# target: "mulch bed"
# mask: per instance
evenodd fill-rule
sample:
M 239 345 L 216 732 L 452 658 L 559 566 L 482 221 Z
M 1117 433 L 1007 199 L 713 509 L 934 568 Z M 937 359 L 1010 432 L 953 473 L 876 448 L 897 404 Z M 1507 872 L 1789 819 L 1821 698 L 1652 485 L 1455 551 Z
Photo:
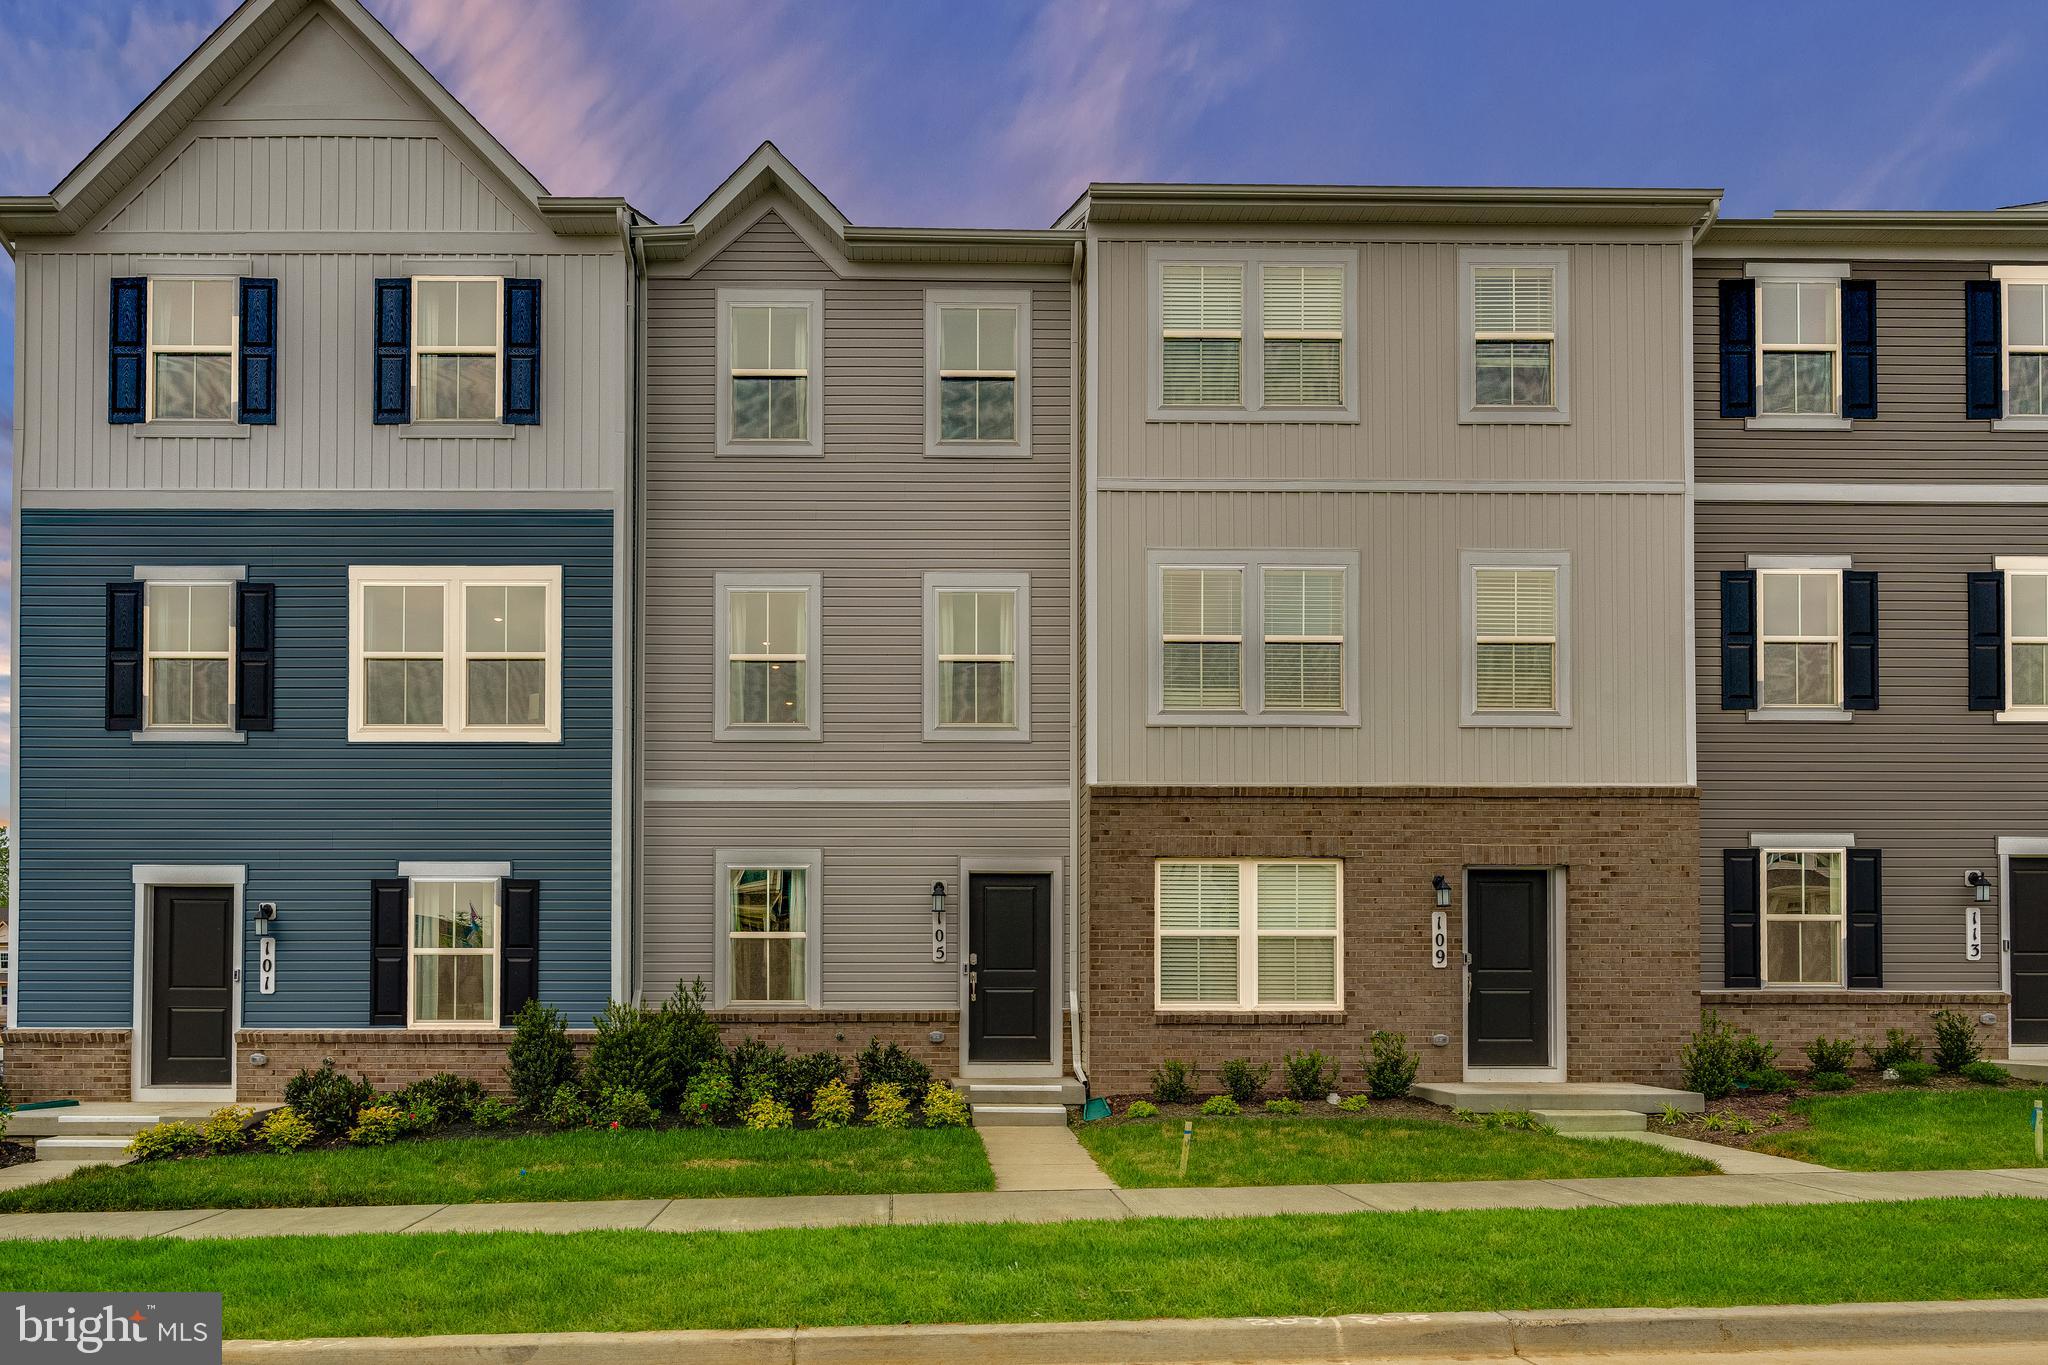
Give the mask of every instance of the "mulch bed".
M 34 1160 L 34 1147 L 30 1144 L 4 1141 L 0 1141 L 0 1169 Z
M 1368 1111 L 1354 1113 L 1341 1110 L 1323 1101 L 1304 1102 L 1302 1115 L 1269 1114 L 1262 1107 L 1265 1100 L 1276 1096 L 1263 1096 L 1257 1101 L 1244 1107 L 1242 1116 L 1279 1119 L 1294 1117 L 1336 1119 L 1410 1119 L 1446 1123 L 1459 1123 L 1451 1110 L 1427 1101 L 1411 1098 L 1372 1100 Z M 1158 1104 L 1160 1117 L 1165 1119 L 1204 1118 L 1199 1102 L 1194 1104 Z M 1152 1102 L 1149 1094 L 1135 1093 L 1102 1097 L 1110 1099 L 1114 1120 L 1122 1120 L 1129 1104 L 1138 1100 Z

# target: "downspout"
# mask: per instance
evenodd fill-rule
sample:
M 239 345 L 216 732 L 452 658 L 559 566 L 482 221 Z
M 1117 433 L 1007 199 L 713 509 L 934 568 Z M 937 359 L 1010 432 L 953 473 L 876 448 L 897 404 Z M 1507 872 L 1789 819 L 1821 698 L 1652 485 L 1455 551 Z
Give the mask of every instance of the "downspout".
M 1069 335 L 1070 339 L 1070 456 L 1075 462 L 1071 475 L 1070 504 L 1081 513 L 1069 518 L 1070 562 L 1078 556 L 1081 515 L 1085 515 L 1085 495 L 1078 477 L 1082 468 L 1080 444 L 1085 427 L 1082 415 L 1087 399 L 1075 337 L 1085 295 L 1085 242 L 1077 237 L 1074 246 L 1070 285 Z M 1067 975 L 1072 1067 L 1086 1099 L 1091 1094 L 1082 1052 L 1082 1021 L 1079 991 L 1081 908 L 1086 889 L 1078 875 L 1069 899 L 1072 907 L 1071 929 L 1067 936 Z M 1078 855 L 1088 832 L 1082 827 L 1079 756 L 1079 727 L 1072 722 L 1079 715 L 1082 678 L 1071 678 L 1070 683 L 1070 820 L 1075 856 L 1071 861 L 1077 873 L 1082 861 Z M 1070 647 L 1079 640 L 1080 610 L 1085 610 L 1085 590 L 1078 573 L 1071 574 Z
M 639 665 L 643 539 L 641 532 L 644 365 L 644 242 L 634 231 L 634 212 L 623 204 L 618 210 L 619 229 L 627 257 L 626 328 L 629 341 L 623 533 L 628 537 L 626 615 L 620 635 L 620 667 L 625 668 L 625 733 L 623 822 L 625 854 L 621 932 L 625 999 L 641 1003 L 642 924 L 639 912 L 640 858 L 643 801 L 641 679 Z
M 1701 240 L 1717 220 L 1721 199 L 1717 196 L 1710 204 L 1692 234 L 1691 247 L 1696 250 Z

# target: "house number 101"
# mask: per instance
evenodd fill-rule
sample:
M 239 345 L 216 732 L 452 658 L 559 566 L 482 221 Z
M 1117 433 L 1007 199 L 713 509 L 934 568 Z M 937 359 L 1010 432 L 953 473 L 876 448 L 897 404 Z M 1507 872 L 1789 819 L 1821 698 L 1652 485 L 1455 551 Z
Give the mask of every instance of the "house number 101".
M 1439 910 L 1432 913 L 1430 943 L 1432 963 L 1433 968 L 1442 969 L 1448 966 L 1447 913 Z

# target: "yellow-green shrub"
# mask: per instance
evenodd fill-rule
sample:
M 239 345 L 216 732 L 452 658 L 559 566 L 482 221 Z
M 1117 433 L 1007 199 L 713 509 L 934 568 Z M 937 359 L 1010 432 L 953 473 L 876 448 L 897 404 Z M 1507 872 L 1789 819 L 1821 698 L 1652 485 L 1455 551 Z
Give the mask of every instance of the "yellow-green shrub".
M 352 1146 L 385 1146 L 407 1131 L 408 1122 L 406 1114 L 394 1105 L 380 1103 L 366 1106 L 358 1112 L 355 1125 L 347 1131 L 346 1138 Z
M 820 1086 L 813 1097 L 810 1119 L 817 1128 L 844 1128 L 852 1122 L 855 1108 L 854 1093 L 849 1083 L 842 1078 L 835 1078 Z
M 213 1153 L 225 1153 L 240 1150 L 249 1142 L 248 1125 L 254 1114 L 250 1108 L 230 1105 L 214 1110 L 202 1127 L 202 1135 L 207 1146 Z
M 868 1087 L 866 1123 L 872 1127 L 897 1129 L 909 1127 L 911 1118 L 910 1102 L 898 1085 L 886 1082 L 879 1082 Z
M 126 1151 L 138 1160 L 171 1159 L 195 1150 L 204 1144 L 205 1139 L 199 1127 L 187 1122 L 171 1121 L 157 1124 L 137 1132 L 127 1146 Z
M 794 1126 L 794 1116 L 790 1107 L 766 1092 L 757 1095 L 744 1114 L 744 1127 L 754 1130 L 770 1130 L 787 1129 Z
M 283 1106 L 269 1113 L 255 1131 L 256 1140 L 275 1153 L 288 1153 L 297 1150 L 312 1141 L 318 1132 L 312 1123 L 290 1106 Z
M 945 1082 L 935 1082 L 926 1091 L 922 1107 L 924 1125 L 928 1128 L 961 1128 L 969 1125 L 969 1107 L 963 1095 Z

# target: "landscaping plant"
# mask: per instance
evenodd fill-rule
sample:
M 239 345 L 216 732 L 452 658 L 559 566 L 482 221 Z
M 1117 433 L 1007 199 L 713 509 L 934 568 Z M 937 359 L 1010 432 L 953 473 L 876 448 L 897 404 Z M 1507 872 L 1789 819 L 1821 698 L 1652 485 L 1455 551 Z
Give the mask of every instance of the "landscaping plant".
M 249 1143 L 248 1126 L 254 1114 L 250 1108 L 230 1105 L 214 1110 L 202 1125 L 202 1135 L 209 1152 L 221 1154 L 240 1150 Z
M 779 1130 L 793 1128 L 794 1118 L 791 1108 L 765 1089 L 759 1091 L 744 1112 L 743 1121 L 746 1128 L 752 1130 Z
M 406 1118 L 396 1106 L 386 1103 L 367 1104 L 358 1112 L 355 1124 L 347 1131 L 346 1138 L 350 1145 L 367 1147 L 389 1145 L 406 1131 Z
M 1817 1071 L 1809 1074 L 1806 1083 L 1809 1088 L 1818 1091 L 1832 1092 L 1847 1090 L 1853 1087 L 1854 1082 L 1850 1076 L 1844 1072 L 1834 1071 Z
M 811 1100 L 810 1119 L 814 1126 L 821 1129 L 845 1128 L 852 1123 L 855 1110 L 855 1098 L 851 1085 L 843 1078 L 834 1078 L 819 1087 Z
M 1200 1113 L 1205 1116 L 1218 1117 L 1239 1116 L 1243 1111 L 1239 1103 L 1229 1095 L 1217 1095 L 1209 1098 L 1201 1104 Z
M 1125 1117 L 1133 1119 L 1143 1119 L 1157 1117 L 1159 1111 L 1156 1105 L 1147 1100 L 1137 1100 L 1132 1102 L 1126 1107 Z
M 573 1084 L 565 1083 L 557 1087 L 538 1111 L 543 1122 L 558 1129 L 587 1127 L 593 1121 L 593 1111 Z
M 1967 1015 L 1950 1008 L 1934 1012 L 1931 1016 L 1935 1039 L 1933 1063 L 1943 1074 L 1961 1074 L 1966 1067 L 1983 1059 L 1974 1021 Z
M 856 1088 L 864 1097 L 877 1084 L 894 1085 L 902 1095 L 922 1094 L 932 1081 L 931 1069 L 893 1042 L 885 1046 L 872 1036 L 869 1043 L 855 1058 Z
M 1788 1074 L 1774 1066 L 1768 1066 L 1744 1072 L 1741 1077 L 1741 1088 L 1754 1093 L 1763 1094 L 1784 1093 L 1794 1088 L 1794 1082 Z
M 1241 1106 L 1255 1101 L 1263 1090 L 1272 1073 L 1271 1064 L 1254 1065 L 1245 1059 L 1234 1058 L 1224 1061 L 1218 1071 L 1218 1078 L 1226 1093 Z
M 1882 1071 L 1895 1068 L 1904 1063 L 1919 1063 L 1923 1049 L 1920 1040 L 1902 1029 L 1893 1028 L 1887 1029 L 1883 1045 L 1866 1047 L 1866 1051 L 1876 1069 Z
M 415 1109 L 423 1105 L 431 1107 L 440 1122 L 463 1122 L 471 1119 L 476 1106 L 484 1097 L 483 1089 L 477 1080 L 448 1073 L 440 1073 L 411 1083 L 397 1092 L 394 1098 L 403 1108 Z
M 138 1161 L 171 1159 L 196 1150 L 204 1145 L 204 1135 L 199 1127 L 187 1122 L 170 1121 L 159 1123 L 143 1129 L 133 1135 L 125 1150 Z
M 1924 1086 L 1938 1074 L 1938 1069 L 1933 1064 L 1915 1060 L 1896 1063 L 1891 1069 L 1900 1083 L 1915 1086 Z
M 313 1125 L 293 1108 L 285 1106 L 272 1111 L 256 1129 L 256 1140 L 273 1152 L 279 1154 L 294 1152 L 312 1142 L 318 1135 Z
M 1280 1115 L 1298 1115 L 1304 1112 L 1304 1106 L 1297 1100 L 1285 1097 L 1267 1100 L 1264 1105 L 1265 1112 Z
M 1680 1050 L 1681 1081 L 1686 1089 L 1700 1093 L 1707 1100 L 1721 1099 L 1733 1093 L 1741 1074 L 1739 1063 L 1742 1051 L 1736 1029 L 1718 1016 L 1714 1010 L 1704 1012 L 1700 1027 Z
M 1406 1034 L 1384 1030 L 1377 1030 L 1370 1036 L 1363 1060 L 1369 1097 L 1373 1099 L 1393 1099 L 1405 1096 L 1412 1086 L 1420 1067 L 1420 1057 L 1408 1049 Z
M 846 1070 L 845 1061 L 829 1049 L 789 1058 L 784 1074 L 788 1100 L 795 1109 L 814 1106 L 816 1094 L 827 1084 L 845 1079 Z
M 1980 1084 L 1992 1086 L 2004 1086 L 2010 1079 L 2010 1073 L 2004 1068 L 1986 1060 L 1977 1060 L 1966 1063 L 1960 1068 L 1958 1074 L 1965 1079 Z
M 657 1125 L 659 1114 L 650 1098 L 641 1091 L 619 1087 L 613 1087 L 603 1092 L 594 1108 L 596 1117 L 608 1126 L 618 1129 L 650 1129 Z
M 284 1101 L 314 1126 L 323 1135 L 336 1137 L 354 1125 L 359 1110 L 375 1100 L 375 1090 L 364 1076 L 353 1081 L 335 1069 L 332 1059 L 325 1059 L 317 1070 L 302 1069 L 285 1084 Z
M 867 1107 L 865 1121 L 868 1126 L 887 1129 L 909 1128 L 911 1118 L 910 1103 L 904 1091 L 895 1083 L 883 1081 L 868 1087 L 866 1095 Z
M 1847 1038 L 1830 1039 L 1822 1034 L 1805 1045 L 1804 1052 L 1812 1071 L 1818 1073 L 1847 1073 L 1854 1060 L 1856 1045 L 1853 1039 Z
M 684 1121 L 694 1126 L 712 1126 L 728 1120 L 735 1110 L 737 1097 L 730 1074 L 723 1067 L 707 1067 L 699 1072 L 688 1085 L 680 1112 Z
M 502 1128 L 510 1124 L 517 1111 L 512 1105 L 497 1097 L 486 1095 L 475 1103 L 470 1112 L 470 1121 L 480 1130 L 492 1130 Z
M 543 1117 L 555 1094 L 565 1086 L 573 1089 L 578 1079 L 578 1068 L 562 1012 L 531 998 L 521 1006 L 514 1018 L 514 1036 L 508 1048 L 508 1081 L 521 1109 L 530 1115 Z
M 1363 1113 L 1368 1111 L 1370 1106 L 1370 1097 L 1365 1094 L 1355 1094 L 1343 1098 L 1337 1106 L 1341 1111 L 1349 1113 Z
M 790 1079 L 791 1061 L 785 1048 L 750 1037 L 743 1040 L 727 1054 L 727 1062 L 735 1093 L 742 1108 L 750 1107 L 760 1095 L 772 1096 L 787 1107 L 793 1107 Z
M 663 1092 L 678 1102 L 686 1093 L 690 1082 L 704 1069 L 718 1069 L 724 1057 L 724 1049 L 716 1022 L 710 1018 L 705 1009 L 706 990 L 701 977 L 679 990 L 661 1006 L 657 1018 L 660 1056 L 668 1074 Z
M 1334 1089 L 1337 1073 L 1336 1063 L 1318 1050 L 1307 1050 L 1300 1053 L 1288 1052 L 1283 1058 L 1284 1090 L 1287 1098 L 1303 1103 L 1325 1099 Z
M 672 1107 L 678 1095 L 672 1090 L 673 1070 L 663 1048 L 664 1039 L 658 1010 L 614 1000 L 592 1020 L 596 1034 L 583 1065 L 583 1084 L 591 1095 L 600 1098 L 611 1092 L 638 1092 L 659 1110 Z
M 926 1128 L 964 1128 L 970 1125 L 970 1111 L 967 1101 L 961 1093 L 945 1082 L 935 1082 L 926 1090 L 921 1108 L 923 1124 Z
M 1151 1074 L 1151 1096 L 1155 1102 L 1163 1104 L 1192 1104 L 1196 1098 L 1195 1084 L 1196 1070 L 1188 1061 L 1168 1058 L 1162 1061 L 1161 1066 Z

